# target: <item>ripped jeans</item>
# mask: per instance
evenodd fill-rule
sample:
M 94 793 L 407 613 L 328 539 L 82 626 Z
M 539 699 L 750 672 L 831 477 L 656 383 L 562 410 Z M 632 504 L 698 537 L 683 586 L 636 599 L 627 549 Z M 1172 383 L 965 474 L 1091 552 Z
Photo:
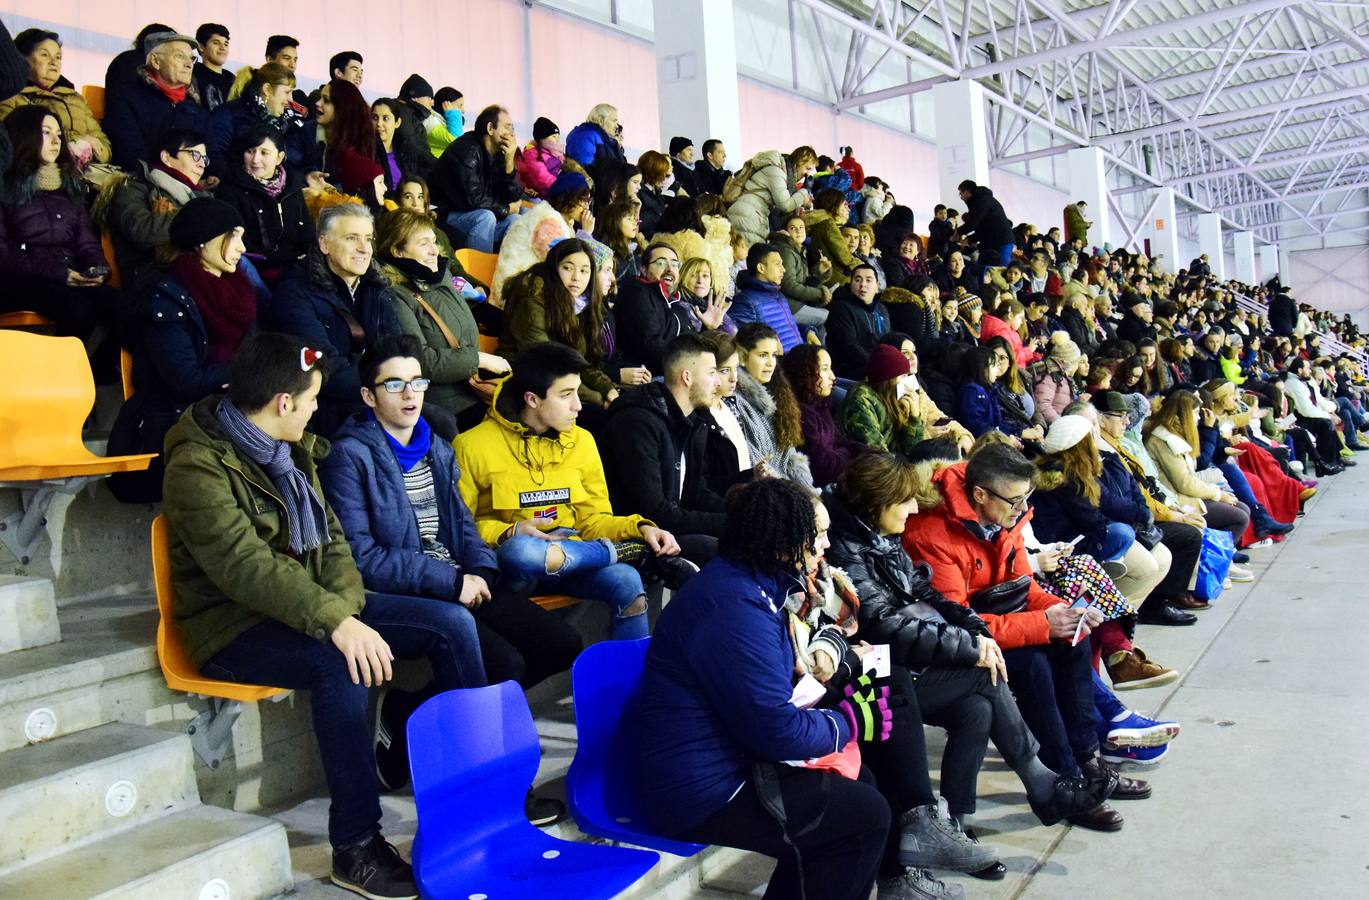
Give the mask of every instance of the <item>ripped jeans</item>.
M 623 613 L 646 595 L 639 571 L 628 565 L 617 562 L 613 549 L 607 542 L 570 539 L 555 542 L 535 537 L 520 535 L 504 541 L 497 550 L 502 585 L 514 591 L 527 590 L 533 593 L 560 593 L 607 603 L 613 611 L 609 637 L 614 640 L 634 640 L 648 636 L 648 625 L 644 598 L 639 613 L 630 616 Z M 561 565 L 553 573 L 549 568 L 547 555 L 553 545 L 565 555 Z

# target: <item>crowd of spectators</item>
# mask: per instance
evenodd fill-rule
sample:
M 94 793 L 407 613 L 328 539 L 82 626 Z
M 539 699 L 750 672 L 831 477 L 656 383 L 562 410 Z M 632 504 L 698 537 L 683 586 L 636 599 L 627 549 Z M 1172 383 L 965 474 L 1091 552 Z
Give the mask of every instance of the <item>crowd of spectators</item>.
M 1 310 L 32 309 L 87 344 L 98 379 L 112 378 L 112 348 L 131 351 L 135 389 L 116 421 L 109 450 L 163 453 L 149 474 L 112 480 L 122 500 L 165 503 L 179 626 L 194 664 L 213 677 L 308 690 L 328 785 L 335 882 L 372 898 L 413 896 L 412 870 L 380 834 L 379 794 L 408 780 L 403 721 L 431 692 L 513 679 L 528 687 L 570 667 L 582 638 L 529 597 L 556 592 L 607 604 L 610 639 L 652 638 L 622 757 L 660 834 L 754 850 L 779 859 L 767 897 L 961 897 L 929 869 L 1001 879 L 1006 869 L 975 833 L 976 781 L 991 739 L 1039 820 L 1115 832 L 1124 822 L 1112 801 L 1146 799 L 1153 788 L 1117 767 L 1158 763 L 1180 727 L 1128 709 L 1115 693 L 1172 683 L 1179 675 L 1143 652 L 1141 626 L 1191 626 L 1215 593 L 1195 590 L 1210 537 L 1230 536 L 1228 582 L 1252 581 L 1249 555 L 1285 539 L 1320 480 L 1353 465 L 1369 428 L 1359 356 L 1322 348 L 1365 345 L 1354 325 L 1296 302 L 1277 278 L 1257 286 L 1215 279 L 1204 255 L 1176 272 L 1132 249 L 1091 245 L 1086 204 L 1067 205 L 1061 226 L 1016 225 L 987 185 L 960 184 L 961 209 L 928 209 L 925 225 L 847 148 L 759 152 L 730 171 L 727 146 L 681 136 L 630 161 L 616 108 L 601 102 L 567 133 L 543 116 L 522 144 L 505 107 L 484 106 L 466 131 L 463 94 L 412 74 L 392 96 L 366 103 L 360 53 L 333 54 L 329 81 L 308 97 L 297 89 L 298 40 L 272 35 L 260 65 L 228 71 L 229 29 L 207 22 L 191 35 L 154 23 L 109 65 L 101 120 L 61 73 L 61 35 L 38 29 L 0 34 Z M 424 692 L 385 691 L 371 731 L 366 689 L 388 683 L 396 656 L 430 659 L 434 683 Z M 487 285 L 461 267 L 453 248 L 499 254 Z M 947 731 L 938 790 L 931 785 L 924 726 Z M 565 810 L 529 790 L 528 818 L 547 825 Z M 673 593 L 652 630 L 647 599 L 658 583 Z

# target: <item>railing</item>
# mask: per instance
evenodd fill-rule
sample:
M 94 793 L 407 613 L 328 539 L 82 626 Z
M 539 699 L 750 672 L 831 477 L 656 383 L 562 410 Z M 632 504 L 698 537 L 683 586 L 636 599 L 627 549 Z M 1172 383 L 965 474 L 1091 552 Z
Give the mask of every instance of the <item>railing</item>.
M 1351 347 L 1328 332 L 1314 329 L 1312 333 L 1321 337 L 1321 346 L 1327 355 L 1348 355 L 1358 363 L 1363 371 L 1369 374 L 1369 354 Z M 1247 312 L 1267 317 L 1268 308 L 1266 304 L 1239 292 L 1234 292 L 1237 306 Z

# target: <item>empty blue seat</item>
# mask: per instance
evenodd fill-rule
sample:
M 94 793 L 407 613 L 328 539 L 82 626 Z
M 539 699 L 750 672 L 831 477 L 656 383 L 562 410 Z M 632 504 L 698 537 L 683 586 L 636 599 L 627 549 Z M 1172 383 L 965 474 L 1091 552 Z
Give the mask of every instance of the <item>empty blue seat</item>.
M 572 683 L 577 732 L 577 750 L 567 777 L 567 796 L 574 819 L 581 832 L 651 848 L 681 856 L 692 856 L 705 845 L 670 840 L 647 832 L 639 803 L 635 797 L 631 755 L 622 737 L 623 719 L 638 690 L 650 637 L 631 641 L 602 641 L 583 651 L 572 667 Z
M 413 849 L 414 870 L 422 896 L 436 900 L 547 900 L 551 898 L 612 898 L 635 882 L 659 861 L 657 852 L 559 840 L 527 822 L 524 810 L 525 795 L 536 773 L 540 755 L 538 737 L 522 689 L 511 681 L 492 686 L 445 692 L 425 702 L 408 721 L 409 757 L 418 817 L 418 830 Z

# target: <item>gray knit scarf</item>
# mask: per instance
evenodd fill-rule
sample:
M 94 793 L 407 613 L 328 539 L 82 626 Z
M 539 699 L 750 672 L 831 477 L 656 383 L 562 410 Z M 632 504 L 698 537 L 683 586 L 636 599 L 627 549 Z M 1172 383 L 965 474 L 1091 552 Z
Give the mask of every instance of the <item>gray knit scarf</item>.
M 271 438 L 245 416 L 228 397 L 223 397 L 215 411 L 216 420 L 236 449 L 260 466 L 272 480 L 286 506 L 291 553 L 298 557 L 328 542 L 329 538 L 325 508 L 321 499 L 305 476 L 294 463 L 289 443 Z

